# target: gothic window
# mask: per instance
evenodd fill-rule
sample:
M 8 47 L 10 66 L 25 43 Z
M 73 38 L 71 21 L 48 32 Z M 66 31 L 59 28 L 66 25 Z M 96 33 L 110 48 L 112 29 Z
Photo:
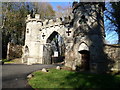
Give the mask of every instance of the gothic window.
M 25 54 L 28 55 L 29 51 L 29 49 L 27 45 L 25 47 Z
M 85 16 L 86 15 L 82 15 L 80 20 L 79 21 L 80 24 L 85 23 L 87 22 L 85 21 L 89 21 L 88 20 Z
M 27 33 L 29 33 L 29 29 L 27 29 Z

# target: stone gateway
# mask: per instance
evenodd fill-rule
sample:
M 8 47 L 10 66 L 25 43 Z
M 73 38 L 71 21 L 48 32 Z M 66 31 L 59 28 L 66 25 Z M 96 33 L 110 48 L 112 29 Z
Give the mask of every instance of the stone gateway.
M 65 55 L 64 53 L 65 58 L 64 63 L 65 61 L 65 66 L 71 67 L 73 69 L 89 70 L 93 72 L 104 72 L 111 68 L 109 66 L 110 62 L 115 61 L 110 58 L 108 58 L 108 56 L 105 51 L 105 45 L 104 36 L 105 38 L 104 25 L 103 18 L 104 4 L 102 3 L 87 3 L 79 2 L 81 3 L 76 3 L 73 7 L 72 15 L 68 16 L 70 18 L 56 18 L 55 20 L 51 19 L 52 20 L 41 20 L 39 15 L 37 14 L 36 13 L 34 18 L 29 15 L 27 17 L 26 24 L 26 28 L 25 45 L 23 51 L 24 52 L 22 58 L 23 58 L 22 62 L 27 64 L 29 65 L 37 63 L 42 64 L 51 64 L 51 59 L 53 54 L 52 47 L 51 42 L 50 44 L 49 40 L 53 39 L 54 36 L 58 34 L 63 38 L 65 46 Z M 117 68 L 117 70 L 120 70 L 120 68 Z M 118 62 L 120 60 L 119 58 Z

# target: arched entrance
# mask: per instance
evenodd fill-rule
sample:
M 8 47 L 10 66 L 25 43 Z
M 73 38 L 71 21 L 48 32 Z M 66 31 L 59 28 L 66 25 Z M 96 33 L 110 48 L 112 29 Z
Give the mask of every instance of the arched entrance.
M 79 47 L 79 50 L 78 51 L 81 55 L 81 69 L 84 70 L 89 70 L 90 68 L 89 64 L 90 60 L 90 56 L 89 47 L 88 48 L 87 44 L 83 43 L 81 43 Z
M 50 45 L 51 50 L 50 48 L 51 51 L 48 51 L 52 53 L 50 53 L 51 55 L 50 54 L 51 57 L 51 63 L 56 63 L 64 61 L 64 60 L 65 46 L 64 41 L 62 37 L 58 32 L 54 31 L 48 38 L 46 42 L 49 46 Z
M 23 63 L 27 63 L 29 54 L 29 49 L 27 45 L 26 45 L 24 50 L 25 54 L 24 53 Z

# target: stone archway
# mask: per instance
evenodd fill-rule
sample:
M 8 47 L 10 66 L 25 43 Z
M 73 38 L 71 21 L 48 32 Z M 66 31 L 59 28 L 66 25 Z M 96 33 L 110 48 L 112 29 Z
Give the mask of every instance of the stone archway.
M 78 51 L 81 55 L 81 69 L 84 70 L 89 70 L 90 68 L 89 61 L 90 63 L 90 55 L 89 48 L 86 43 L 81 43 L 79 47 Z
M 64 53 L 65 53 L 63 49 L 64 49 L 64 41 L 62 37 L 57 31 L 53 31 L 50 35 L 46 40 L 46 44 L 43 46 L 47 46 L 43 49 L 44 51 L 43 50 L 44 55 L 42 56 L 46 56 L 44 58 L 44 62 L 47 63 L 47 62 L 52 63 L 56 63 L 64 61 Z

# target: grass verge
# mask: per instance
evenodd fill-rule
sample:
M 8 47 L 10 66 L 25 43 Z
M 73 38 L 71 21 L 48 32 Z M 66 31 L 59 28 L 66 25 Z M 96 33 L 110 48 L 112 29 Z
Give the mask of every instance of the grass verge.
M 120 88 L 120 75 L 116 75 L 100 74 L 91 74 L 78 72 L 74 72 L 65 70 L 62 70 L 50 69 L 49 72 L 45 73 L 45 72 L 38 71 L 33 73 L 34 77 L 33 77 L 30 79 L 28 79 L 28 83 L 33 87 L 31 88 L 83 88 L 81 89 L 88 88 L 100 88 L 98 89 L 103 88 Z
M 9 64 L 11 64 L 15 62 L 5 59 L 3 59 L 2 62 Z

